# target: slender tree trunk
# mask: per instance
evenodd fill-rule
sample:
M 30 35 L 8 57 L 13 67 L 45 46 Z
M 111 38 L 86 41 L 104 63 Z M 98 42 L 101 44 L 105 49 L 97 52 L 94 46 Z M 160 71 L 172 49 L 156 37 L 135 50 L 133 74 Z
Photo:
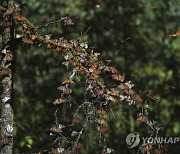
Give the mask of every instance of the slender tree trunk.
M 0 134 L 1 138 L 0 143 L 0 153 L 10 154 L 12 153 L 13 139 L 13 120 L 12 99 L 13 72 L 13 54 L 14 56 L 13 47 L 14 31 L 12 13 L 9 7 L 9 0 L 2 0 L 2 6 L 7 9 L 3 15 L 3 19 L 2 23 L 3 27 L 2 34 L 2 48 L 0 58 L 0 93 L 1 91 L 0 108 L 1 123 Z

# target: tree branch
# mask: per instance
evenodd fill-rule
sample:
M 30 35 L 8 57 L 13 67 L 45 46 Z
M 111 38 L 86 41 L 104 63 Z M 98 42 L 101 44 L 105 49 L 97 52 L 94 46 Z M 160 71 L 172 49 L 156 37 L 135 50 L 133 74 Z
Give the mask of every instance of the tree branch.
M 4 14 L 3 17 L 3 21 L 2 46 L 0 62 L 0 70 L 1 78 L 0 82 L 1 96 L 0 102 L 1 108 L 1 131 L 0 129 L 1 136 L 0 153 L 5 153 L 10 154 L 12 153 L 13 139 L 13 119 L 12 100 L 12 96 L 13 76 L 13 62 L 12 64 L 13 56 L 13 44 L 14 34 L 13 19 L 11 14 Z M 2 2 L 2 6 L 8 10 L 10 2 L 11 1 L 5 0 L 3 1 Z

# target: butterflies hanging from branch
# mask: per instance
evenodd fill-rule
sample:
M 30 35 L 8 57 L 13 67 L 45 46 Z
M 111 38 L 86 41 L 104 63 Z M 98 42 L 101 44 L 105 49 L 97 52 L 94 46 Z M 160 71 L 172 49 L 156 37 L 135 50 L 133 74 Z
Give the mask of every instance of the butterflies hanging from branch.
M 174 37 L 180 36 L 180 31 L 178 31 L 176 32 L 168 35 Z

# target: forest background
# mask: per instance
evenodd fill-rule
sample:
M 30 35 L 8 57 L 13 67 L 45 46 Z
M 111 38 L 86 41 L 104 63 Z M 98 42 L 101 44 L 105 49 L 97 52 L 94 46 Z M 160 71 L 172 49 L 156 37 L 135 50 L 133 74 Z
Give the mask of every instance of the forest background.
M 158 99 L 157 103 L 152 103 L 149 105 L 151 117 L 162 125 L 160 136 L 180 136 L 180 127 L 179 116 L 180 104 L 178 92 L 180 91 L 180 41 L 179 37 L 169 36 L 180 29 L 179 25 L 180 21 L 180 10 L 178 7 L 180 3 L 178 0 L 167 1 L 159 0 L 138 0 L 134 1 L 130 0 L 121 1 L 115 0 L 65 0 L 37 0 L 27 1 L 23 0 L 17 2 L 22 4 L 23 8 L 23 12 L 29 20 L 39 26 L 49 22 L 57 20 L 68 14 L 75 19 L 75 24 L 71 26 L 66 26 L 62 24 L 54 25 L 44 28 L 41 31 L 47 34 L 51 33 L 55 36 L 70 39 L 77 38 L 85 33 L 81 39 L 82 43 L 88 41 L 88 45 L 108 59 L 112 59 L 112 64 L 130 80 L 135 84 L 135 89 L 140 93 L 150 90 Z M 45 48 L 32 47 L 26 45 L 17 47 L 16 53 L 16 72 L 14 78 L 15 82 L 14 87 L 14 112 L 15 116 L 14 141 L 14 153 L 33 152 L 52 147 L 53 140 L 49 135 L 47 130 L 54 122 L 54 114 L 55 108 L 51 101 L 59 94 L 57 87 L 70 75 L 71 71 L 62 64 L 62 57 L 55 53 Z M 113 122 L 106 136 L 106 141 L 115 151 L 124 151 L 126 154 L 128 150 L 125 140 L 126 135 L 132 132 L 140 130 L 135 116 L 135 112 L 130 107 L 125 105 L 119 110 L 114 111 L 119 123 Z M 97 151 L 95 132 L 91 131 L 88 136 L 85 142 L 89 145 L 89 149 L 93 152 Z M 76 89 L 74 94 L 79 101 L 83 100 L 83 86 L 80 78 L 76 78 Z M 169 153 L 177 153 L 180 149 L 177 145 L 170 145 L 169 149 Z M 74 113 L 68 113 L 70 117 Z

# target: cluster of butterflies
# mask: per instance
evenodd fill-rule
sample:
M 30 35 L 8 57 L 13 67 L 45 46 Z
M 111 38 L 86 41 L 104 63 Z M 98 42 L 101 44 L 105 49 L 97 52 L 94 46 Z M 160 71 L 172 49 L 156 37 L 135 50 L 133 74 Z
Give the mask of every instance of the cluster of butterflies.
M 70 65 L 73 66 L 73 75 L 67 79 L 63 81 L 61 85 L 57 89 L 61 91 L 61 96 L 53 101 L 53 105 L 61 106 L 69 103 L 69 96 L 73 94 L 73 89 L 70 88 L 70 85 L 76 83 L 72 79 L 77 75 L 81 75 L 85 80 L 86 89 L 85 90 L 85 94 L 88 94 L 94 100 L 90 104 L 92 108 L 94 117 L 94 122 L 97 126 L 97 131 L 101 134 L 105 134 L 108 130 L 107 121 L 104 115 L 107 115 L 109 111 L 108 108 L 109 105 L 113 105 L 123 101 L 138 107 L 143 106 L 149 101 L 155 102 L 156 98 L 149 92 L 147 92 L 142 95 L 138 95 L 133 88 L 134 85 L 129 81 L 125 80 L 125 74 L 120 74 L 116 68 L 111 66 L 109 61 L 104 59 L 100 54 L 95 52 L 90 48 L 88 47 L 87 43 L 81 43 L 77 40 L 72 40 L 68 41 L 64 39 L 52 39 L 51 36 L 44 36 L 38 32 L 36 27 L 23 16 L 19 14 L 14 16 L 14 19 L 20 24 L 18 37 L 22 39 L 22 42 L 33 45 L 35 41 L 37 45 L 38 44 L 46 44 L 48 49 L 52 49 L 59 53 L 63 56 L 65 61 L 62 63 L 66 66 Z M 141 122 L 145 123 L 149 122 L 148 115 L 143 113 L 138 109 L 140 113 L 137 120 Z M 58 134 L 62 134 L 62 128 L 58 126 L 50 128 L 50 131 Z M 72 124 L 78 124 L 82 122 L 82 118 L 75 116 L 72 120 Z M 72 144 L 74 149 L 79 149 L 83 148 L 82 143 L 76 142 Z M 110 82 L 115 83 L 113 87 L 104 82 L 106 78 L 110 78 Z M 111 153 L 114 150 L 108 148 L 102 151 L 103 154 Z M 67 20 L 67 24 L 71 24 L 71 20 Z
M 136 92 L 132 89 L 134 85 L 129 81 L 125 81 L 125 75 L 121 75 L 116 68 L 108 65 L 102 60 L 99 53 L 95 53 L 85 45 L 81 45 L 80 48 L 78 45 L 74 48 L 69 48 L 64 54 L 62 51 L 65 61 L 65 65 L 70 64 L 74 67 L 72 71 L 76 74 L 82 75 L 86 80 L 86 92 L 91 94 L 92 98 L 94 98 L 94 102 L 92 104 L 94 107 L 94 112 L 96 116 L 94 117 L 94 121 L 97 125 L 97 130 L 100 134 L 104 134 L 108 131 L 107 122 L 103 115 L 108 115 L 108 110 L 107 108 L 108 104 L 117 104 L 121 100 L 129 102 L 134 102 L 134 104 L 145 104 L 146 101 L 151 101 L 155 102 L 156 98 L 149 92 L 147 92 L 140 96 L 136 94 Z M 61 86 L 58 87 L 58 91 L 59 90 L 67 96 L 72 94 L 73 90 L 69 88 L 69 84 L 70 85 L 75 83 L 71 77 L 62 82 Z M 103 77 L 104 73 L 110 76 L 112 80 L 116 82 L 118 86 L 111 88 L 110 89 L 104 81 L 103 82 Z M 61 105 L 68 102 L 68 98 L 61 97 L 54 100 L 53 104 L 57 105 Z M 138 116 L 137 120 L 144 123 L 148 122 L 148 114 L 143 113 Z M 77 124 L 81 123 L 81 117 L 74 117 L 72 123 Z M 84 146 L 74 146 L 78 149 L 82 148 Z M 105 150 L 101 153 L 108 153 Z

